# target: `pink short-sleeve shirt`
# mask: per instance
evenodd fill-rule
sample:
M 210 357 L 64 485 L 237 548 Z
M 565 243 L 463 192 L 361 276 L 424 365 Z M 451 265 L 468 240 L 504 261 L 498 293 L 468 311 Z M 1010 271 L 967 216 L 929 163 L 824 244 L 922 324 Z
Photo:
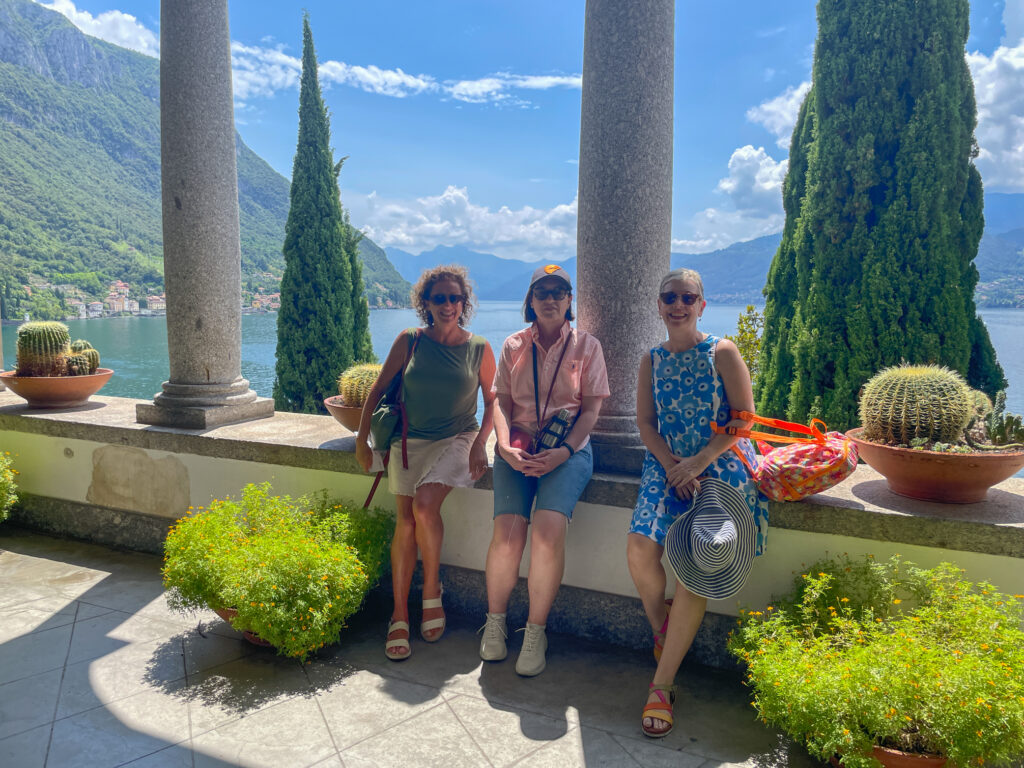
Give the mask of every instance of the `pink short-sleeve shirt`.
M 537 343 L 539 402 L 542 420 L 549 418 L 563 408 L 575 416 L 579 411 L 583 397 L 608 397 L 610 393 L 605 362 L 600 342 L 587 332 L 573 328 L 567 321 L 562 327 L 560 338 L 546 351 Z M 537 327 L 531 326 L 508 337 L 503 345 L 492 390 L 499 395 L 510 395 L 512 400 L 511 426 L 530 432 L 537 430 L 534 388 L 532 348 L 538 336 Z M 564 347 L 565 355 L 555 377 L 555 370 Z M 542 413 L 550 389 L 551 395 L 546 414 Z

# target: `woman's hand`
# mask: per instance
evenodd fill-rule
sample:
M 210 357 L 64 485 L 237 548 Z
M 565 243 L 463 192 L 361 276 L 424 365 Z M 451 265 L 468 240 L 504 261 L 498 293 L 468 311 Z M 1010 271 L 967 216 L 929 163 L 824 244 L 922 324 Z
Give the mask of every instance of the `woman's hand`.
M 485 442 L 477 438 L 472 444 L 469 455 L 469 469 L 471 477 L 475 481 L 479 479 L 484 473 L 488 467 L 488 463 L 486 453 Z
M 533 455 L 519 448 L 509 446 L 501 447 L 499 444 L 498 449 L 502 456 L 510 466 L 518 472 L 525 473 L 525 466 L 533 457 Z
M 560 448 L 543 450 L 529 457 L 522 471 L 525 476 L 532 477 L 540 477 L 545 475 L 552 471 L 566 461 L 570 455 L 568 449 Z
M 706 470 L 709 463 L 699 453 L 697 455 L 687 457 L 676 457 L 676 464 L 666 469 L 666 478 L 669 486 L 679 489 L 688 486 Z
M 679 498 L 685 500 L 693 498 L 700 490 L 700 478 L 695 478 L 684 485 L 675 487 L 674 491 Z
M 364 472 L 369 472 L 373 461 L 373 454 L 368 442 L 366 439 L 360 439 L 357 435 L 356 442 L 356 456 L 357 460 Z

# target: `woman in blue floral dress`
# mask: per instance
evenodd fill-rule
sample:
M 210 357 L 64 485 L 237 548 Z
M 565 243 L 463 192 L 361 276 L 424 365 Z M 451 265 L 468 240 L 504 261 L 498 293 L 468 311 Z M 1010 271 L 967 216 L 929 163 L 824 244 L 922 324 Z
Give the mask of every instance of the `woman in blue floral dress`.
M 731 449 L 735 446 L 754 464 L 754 452 L 749 440 L 712 432 L 711 422 L 747 429 L 749 423 L 731 418 L 730 411 L 754 411 L 750 374 L 734 343 L 699 331 L 697 325 L 705 307 L 702 280 L 694 270 L 678 269 L 666 274 L 659 289 L 658 310 L 668 332 L 668 339 L 645 354 L 640 363 L 637 402 L 637 426 L 647 449 L 638 498 L 627 539 L 629 569 L 654 632 L 657 669 L 652 683 L 648 705 L 641 725 L 645 735 L 656 737 L 666 736 L 672 727 L 672 705 L 662 693 L 671 691 L 675 675 L 702 621 L 707 600 L 689 591 L 681 582 L 676 584 L 674 600 L 665 601 L 667 581 L 662 561 L 666 535 L 673 521 L 689 509 L 704 477 L 716 477 L 740 491 L 749 506 L 756 524 L 756 555 L 763 552 L 768 521 L 768 501 L 758 490 L 748 470 Z

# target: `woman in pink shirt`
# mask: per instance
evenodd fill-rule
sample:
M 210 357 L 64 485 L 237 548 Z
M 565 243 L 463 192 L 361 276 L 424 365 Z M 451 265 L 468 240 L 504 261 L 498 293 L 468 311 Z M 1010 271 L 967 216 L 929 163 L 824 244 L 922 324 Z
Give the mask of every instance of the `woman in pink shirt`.
M 594 337 L 571 326 L 572 285 L 568 272 L 556 265 L 546 265 L 535 270 L 524 305 L 524 319 L 533 325 L 505 339 L 493 387 L 498 403 L 494 418 L 497 441 L 493 477 L 495 507 L 493 535 L 486 562 L 488 611 L 479 653 L 485 661 L 502 661 L 507 655 L 506 609 L 517 579 L 531 521 L 531 558 L 528 578 L 529 612 L 516 672 L 526 677 L 540 674 L 545 666 L 547 617 L 563 577 L 566 532 L 573 510 L 594 468 L 589 436 L 604 400 L 610 393 L 601 345 Z

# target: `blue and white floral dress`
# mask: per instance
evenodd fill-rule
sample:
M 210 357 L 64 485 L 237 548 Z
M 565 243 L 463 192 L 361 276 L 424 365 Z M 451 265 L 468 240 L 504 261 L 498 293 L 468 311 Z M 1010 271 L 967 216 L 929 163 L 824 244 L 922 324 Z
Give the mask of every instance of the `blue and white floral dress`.
M 711 420 L 723 425 L 731 420 L 729 404 L 723 383 L 716 370 L 714 355 L 719 338 L 709 335 L 692 348 L 682 352 L 670 352 L 659 345 L 651 350 L 653 395 L 660 433 L 675 455 L 685 457 L 698 453 L 712 439 Z M 665 469 L 649 451 L 644 460 L 640 489 L 629 532 L 645 536 L 663 546 L 669 528 L 678 516 L 690 508 L 693 499 L 681 499 L 667 484 Z M 744 495 L 753 515 L 757 530 L 756 555 L 763 554 L 768 526 L 768 500 L 758 489 L 745 466 L 730 449 L 711 463 L 702 475 L 719 478 L 737 489 Z M 749 439 L 739 439 L 737 446 L 753 465 L 755 454 Z

